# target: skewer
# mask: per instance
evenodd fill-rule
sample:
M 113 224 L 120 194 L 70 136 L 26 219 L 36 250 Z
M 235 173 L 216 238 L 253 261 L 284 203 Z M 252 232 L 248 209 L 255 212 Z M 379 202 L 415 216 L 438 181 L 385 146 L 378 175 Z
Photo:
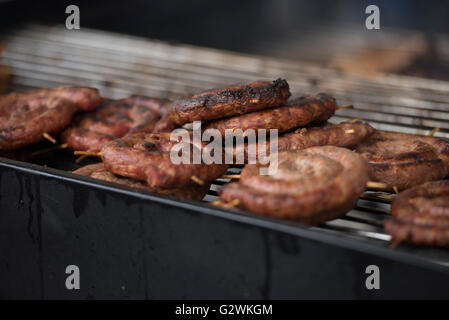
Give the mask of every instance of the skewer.
M 394 186 L 393 189 L 396 194 L 400 193 L 399 192 L 398 188 L 396 187 L 398 186 Z
M 43 138 L 44 138 L 54 144 L 58 143 L 57 142 L 55 138 L 54 138 L 49 134 L 45 132 L 42 134 Z
M 232 174 L 228 175 L 225 175 L 221 176 L 221 178 L 226 179 L 240 179 L 240 175 L 238 174 Z
M 77 163 L 79 163 L 83 160 L 89 156 L 87 155 L 81 155 L 80 157 L 75 160 L 75 163 L 79 164 Z
M 428 136 L 432 136 L 436 133 L 440 131 L 440 128 L 436 127 L 435 128 L 428 132 L 427 135 Z
M 366 185 L 367 188 L 375 189 L 379 189 L 383 190 L 388 189 L 388 185 L 384 183 L 371 181 L 368 181 Z
M 204 181 L 195 176 L 193 176 L 192 175 L 191 180 L 200 185 L 204 185 Z
M 51 151 L 59 149 L 63 149 L 67 148 L 68 145 L 66 144 L 60 144 L 62 145 L 52 147 L 45 149 L 36 151 L 31 154 L 32 156 L 36 156 L 44 153 L 51 152 Z
M 353 129 L 348 129 L 350 130 L 345 130 L 346 135 L 347 134 L 351 134 L 355 132 L 355 130 Z
M 336 110 L 340 110 L 352 108 L 355 106 L 352 105 L 345 105 L 341 106 L 337 106 L 336 109 Z
M 391 202 L 392 201 L 394 200 L 395 196 L 395 195 L 383 193 L 375 192 L 377 193 L 363 193 L 361 197 L 361 198 L 376 199 L 380 198 Z
M 84 155 L 88 156 L 101 157 L 102 155 L 102 153 L 101 152 L 97 152 L 81 151 L 74 151 L 74 155 Z

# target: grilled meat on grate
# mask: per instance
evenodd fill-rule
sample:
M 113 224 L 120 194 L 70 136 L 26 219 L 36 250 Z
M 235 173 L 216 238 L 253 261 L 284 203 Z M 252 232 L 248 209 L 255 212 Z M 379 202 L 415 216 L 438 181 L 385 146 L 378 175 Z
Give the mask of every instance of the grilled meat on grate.
M 355 206 L 368 181 L 368 167 L 365 160 L 359 155 L 347 149 L 330 146 L 308 148 L 300 152 L 283 151 L 278 154 L 278 169 L 271 175 L 260 175 L 259 170 L 262 166 L 258 164 L 246 165 L 242 171 L 239 183 L 230 183 L 223 188 L 220 193 L 220 199 L 225 202 L 238 200 L 241 208 L 256 213 L 281 218 L 294 219 L 306 224 L 315 225 L 340 216 Z
M 418 245 L 449 246 L 449 181 L 432 181 L 409 189 L 397 195 L 392 204 L 391 209 L 392 218 L 385 222 L 385 230 L 392 235 L 392 241 L 397 243 L 403 241 Z
M 171 195 L 178 197 L 194 200 L 200 200 L 204 198 L 208 191 L 210 186 L 209 184 L 205 184 L 201 186 L 197 185 L 190 185 L 190 186 L 177 189 L 176 188 L 172 189 L 152 188 L 145 183 L 140 181 L 138 181 L 127 178 L 117 176 L 111 173 L 105 169 L 103 163 L 99 163 L 97 164 L 91 164 L 74 171 L 73 173 L 86 176 L 89 176 L 93 178 L 118 184 L 123 185 L 130 187 L 142 189 L 152 192 Z

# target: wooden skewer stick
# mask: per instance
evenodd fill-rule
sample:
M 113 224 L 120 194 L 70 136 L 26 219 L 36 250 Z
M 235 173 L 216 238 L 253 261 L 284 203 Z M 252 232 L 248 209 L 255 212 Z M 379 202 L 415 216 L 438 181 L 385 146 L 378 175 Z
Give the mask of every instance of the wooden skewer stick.
M 42 134 L 43 138 L 44 138 L 54 144 L 58 143 L 57 142 L 55 138 L 54 138 L 49 134 L 45 132 Z
M 393 189 L 396 194 L 400 193 L 399 192 L 398 188 L 396 187 L 398 186 L 394 186 Z
M 355 132 L 355 130 L 353 129 L 348 129 L 350 130 L 345 130 L 346 135 L 347 134 L 351 134 Z
M 97 152 L 81 151 L 74 151 L 74 155 L 84 155 L 88 156 L 101 157 L 102 155 L 102 153 L 101 152 Z
M 192 175 L 191 180 L 200 185 L 204 185 L 204 181 L 195 176 L 193 176 Z
M 356 118 L 354 119 L 349 120 L 346 122 L 350 123 L 353 123 L 363 121 L 361 118 Z
M 67 144 L 60 144 L 62 145 L 52 147 L 45 149 L 36 151 L 32 153 L 32 156 L 36 156 L 42 154 L 50 152 L 54 150 L 60 149 L 64 149 L 67 148 Z
M 225 208 L 232 208 L 239 205 L 240 204 L 240 200 L 238 199 L 234 199 L 234 200 L 228 203 L 224 204 Z
M 238 174 L 232 174 L 228 175 L 225 175 L 221 176 L 221 178 L 226 179 L 240 179 L 240 175 Z
M 336 109 L 336 110 L 340 110 L 352 108 L 355 106 L 352 105 L 345 105 L 341 106 L 337 106 Z
M 89 156 L 87 155 L 82 155 L 76 159 L 75 162 L 76 163 L 78 164 L 79 163 L 83 160 Z
M 223 203 L 222 201 L 218 200 L 211 202 L 210 203 L 210 204 L 221 207 L 226 208 L 232 208 L 238 206 L 240 204 L 240 200 L 236 199 L 235 199 L 228 203 Z
M 369 188 L 375 189 L 379 189 L 383 190 L 388 189 L 388 185 L 384 183 L 371 181 L 368 181 L 366 185 L 368 189 Z
M 432 136 L 436 133 L 440 131 L 440 128 L 436 127 L 435 128 L 428 132 L 427 135 L 428 136 Z
M 363 193 L 361 197 L 363 198 L 376 199 L 381 198 L 388 201 L 393 201 L 395 197 L 395 195 L 383 193 L 378 193 L 379 192 L 375 193 Z

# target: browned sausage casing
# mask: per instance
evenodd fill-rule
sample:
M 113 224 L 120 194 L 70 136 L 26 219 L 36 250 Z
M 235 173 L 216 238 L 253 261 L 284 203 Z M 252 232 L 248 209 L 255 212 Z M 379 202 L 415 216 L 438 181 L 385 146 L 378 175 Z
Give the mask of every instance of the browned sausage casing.
M 356 149 L 370 164 L 370 170 L 371 180 L 386 183 L 391 190 L 395 185 L 400 191 L 428 181 L 438 180 L 446 177 L 449 173 L 449 142 L 432 137 L 400 133 L 381 131 L 377 131 L 366 140 L 361 143 Z
M 175 141 L 170 141 L 170 134 L 166 133 L 154 134 L 149 134 L 141 133 L 126 136 L 113 141 L 102 148 L 102 158 L 105 165 L 106 169 L 118 175 L 147 182 L 150 187 L 172 188 L 191 184 L 193 176 L 205 182 L 213 181 L 224 173 L 229 166 L 220 164 L 213 164 L 207 165 L 203 163 L 197 164 L 190 163 L 188 164 L 174 164 L 170 157 L 170 150 L 179 143 Z M 187 146 L 190 151 L 191 156 L 193 153 L 193 148 L 198 148 L 189 142 Z
M 273 175 L 259 175 L 260 165 L 246 165 L 242 171 L 239 183 L 230 183 L 221 190 L 220 199 L 226 203 L 238 199 L 241 207 L 251 212 L 282 218 L 294 219 L 306 224 L 315 225 L 327 220 L 336 218 L 345 213 L 355 205 L 360 195 L 364 191 L 368 178 L 368 167 L 366 161 L 359 155 L 347 149 L 330 146 L 308 148 L 300 152 L 283 151 L 278 154 L 278 169 Z
M 163 110 L 166 100 L 160 100 L 156 98 L 147 98 L 145 101 L 143 96 L 139 96 L 139 98 L 128 98 L 116 101 L 110 101 L 106 102 L 99 108 L 95 112 L 82 114 L 75 119 L 74 124 L 64 131 L 61 136 L 61 140 L 74 150 L 85 150 L 95 152 L 100 151 L 103 145 L 117 138 L 119 138 L 129 133 L 146 132 L 152 132 L 161 116 L 160 111 Z
M 99 163 L 86 166 L 74 171 L 73 173 L 86 176 L 89 176 L 93 178 L 118 184 L 123 185 L 130 187 L 142 189 L 161 194 L 166 194 L 188 199 L 195 200 L 201 200 L 205 196 L 209 189 L 210 185 L 206 184 L 202 186 L 195 185 L 191 185 L 187 187 L 175 189 L 171 189 L 153 188 L 149 187 L 146 183 L 122 177 L 119 177 L 111 173 L 105 169 L 103 163 Z
M 417 245 L 444 246 L 449 246 L 449 181 L 432 181 L 416 186 L 398 194 L 392 203 L 391 214 L 393 218 L 386 221 L 385 226 L 387 232 L 391 234 L 393 241 L 405 241 Z
M 336 125 L 332 124 L 327 124 L 322 126 L 307 128 L 302 128 L 290 133 L 285 134 L 278 137 L 278 146 L 277 151 L 300 151 L 313 146 L 326 146 L 326 145 L 350 148 L 356 145 L 374 133 L 375 129 L 367 123 L 359 122 L 344 122 Z M 256 143 L 256 147 L 255 149 L 252 143 L 249 147 L 247 143 L 236 145 L 235 150 L 228 150 L 233 152 L 234 156 L 239 152 L 244 152 L 245 164 L 248 160 L 248 152 L 253 150 L 256 156 L 261 144 Z M 268 140 L 265 145 L 265 154 L 270 155 L 270 143 Z
M 173 122 L 180 125 L 198 120 L 210 120 L 228 117 L 277 106 L 285 103 L 290 96 L 289 86 L 286 80 L 278 79 L 272 82 L 264 81 L 258 81 L 247 84 L 212 90 L 197 94 L 191 97 L 179 100 L 174 102 L 172 111 L 170 117 Z

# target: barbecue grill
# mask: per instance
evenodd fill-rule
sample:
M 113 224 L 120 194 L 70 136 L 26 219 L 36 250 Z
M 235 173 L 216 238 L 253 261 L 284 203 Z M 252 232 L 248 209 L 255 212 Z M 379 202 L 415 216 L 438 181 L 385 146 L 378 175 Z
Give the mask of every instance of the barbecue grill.
M 184 200 L 123 187 L 66 172 L 78 167 L 69 151 L 55 150 L 29 163 L 0 158 L 0 297 L 7 298 L 253 298 L 449 298 L 449 250 L 433 248 L 419 248 L 403 245 L 393 249 L 389 247 L 390 236 L 383 229 L 382 222 L 388 218 L 389 202 L 367 192 L 345 217 L 315 227 L 305 227 L 296 223 L 213 206 L 208 203 L 217 199 L 217 189 L 229 180 L 217 179 L 202 202 Z M 308 93 L 326 92 L 335 96 L 340 104 L 354 104 L 354 109 L 339 110 L 331 120 L 335 122 L 361 117 L 377 129 L 424 134 L 437 127 L 441 130 L 435 136 L 449 138 L 449 82 L 392 75 L 379 75 L 368 79 L 344 74 L 336 70 L 303 63 L 168 43 L 88 29 L 69 31 L 62 26 L 30 25 L 18 30 L 11 30 L 2 37 L 5 49 L 0 62 L 11 67 L 12 78 L 9 89 L 16 91 L 37 87 L 76 85 L 98 87 L 104 96 L 117 99 L 133 93 L 172 99 L 209 88 L 258 79 L 287 78 L 293 96 Z M 67 290 L 65 286 L 67 265 L 78 265 L 81 276 L 81 290 Z M 368 290 L 364 282 L 368 276 L 365 271 L 370 264 L 380 268 L 380 290 Z M 241 168 L 229 168 L 228 174 L 240 173 Z

